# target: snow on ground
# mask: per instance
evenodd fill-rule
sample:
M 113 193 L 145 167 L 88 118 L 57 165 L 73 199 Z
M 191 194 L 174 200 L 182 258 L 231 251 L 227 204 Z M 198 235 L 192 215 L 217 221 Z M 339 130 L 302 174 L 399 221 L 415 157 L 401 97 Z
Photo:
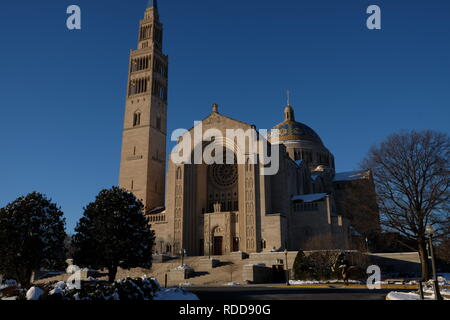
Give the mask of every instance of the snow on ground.
M 419 294 L 412 292 L 399 292 L 393 291 L 388 294 L 386 298 L 388 300 L 420 300 L 420 298 Z M 424 298 L 426 300 L 434 300 L 434 295 L 425 295 Z M 446 300 L 450 300 L 450 299 L 446 298 L 444 299 Z
M 26 295 L 26 299 L 29 300 L 39 300 L 40 297 L 44 294 L 44 290 L 38 287 L 34 287 L 34 286 L 27 291 Z
M 450 289 L 447 289 L 439 287 L 439 290 L 442 295 L 449 295 L 450 297 Z M 426 293 L 432 293 L 433 295 L 434 291 L 434 288 L 425 288 L 424 291 Z
M 60 294 L 62 296 L 64 296 L 64 290 L 59 287 L 56 287 L 48 293 L 51 295 Z
M 343 283 L 343 280 L 325 280 L 321 281 L 315 280 L 291 280 L 288 282 L 292 285 L 300 285 L 319 284 L 326 284 Z M 361 281 L 354 280 L 350 280 L 347 282 L 354 284 L 361 284 Z
M 154 300 L 199 300 L 196 295 L 182 288 L 174 287 L 165 289 L 161 287 L 155 278 L 142 277 L 141 279 L 129 279 L 117 280 L 113 287 L 111 284 L 104 284 L 101 286 L 94 284 L 87 285 L 82 291 L 74 294 L 70 292 L 70 287 L 63 281 L 57 282 L 44 288 L 33 286 L 27 291 L 25 296 L 27 300 L 39 300 L 47 297 L 46 291 L 49 296 L 59 295 L 63 298 L 78 300 L 106 300 L 133 299 L 141 299 L 148 300 L 154 298 Z M 16 300 L 18 297 L 7 297 L 0 300 Z M 183 283 L 179 286 L 191 286 L 193 283 Z M 119 287 L 114 290 L 114 286 Z
M 180 288 L 170 288 L 166 289 L 162 289 L 162 290 L 155 293 L 154 300 L 199 300 L 197 296 L 194 294 L 186 291 Z
M 438 273 L 438 279 L 439 283 L 448 284 L 446 285 L 450 284 L 450 273 Z
M 64 281 L 60 281 L 56 283 L 52 286 L 55 288 L 65 289 L 66 287 L 66 282 Z
M 225 284 L 227 286 L 238 286 L 242 285 L 238 282 L 230 282 Z
M 366 179 L 369 175 L 368 171 L 367 170 L 363 170 L 361 171 L 352 171 L 346 172 L 336 173 L 333 181 L 346 181 L 359 180 Z
M 18 284 L 16 280 L 6 279 L 8 280 L 4 280 L 3 284 L 0 283 L 0 290 L 4 289 L 8 287 L 14 286 L 18 286 Z
M 182 265 L 181 265 L 175 268 L 177 270 L 192 270 L 192 268 L 188 265 L 184 264 Z
M 183 282 L 185 283 L 181 283 L 180 282 L 179 287 L 188 287 L 193 286 L 193 283 L 189 282 Z

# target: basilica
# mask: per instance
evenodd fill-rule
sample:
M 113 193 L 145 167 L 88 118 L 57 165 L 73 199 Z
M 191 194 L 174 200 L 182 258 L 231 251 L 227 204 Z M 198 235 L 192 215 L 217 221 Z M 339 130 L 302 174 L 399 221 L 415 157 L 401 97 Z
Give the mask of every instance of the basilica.
M 274 124 L 277 134 L 270 134 L 266 137 L 258 137 L 270 146 L 275 146 L 278 168 L 274 174 L 263 174 L 265 164 L 260 161 L 253 162 L 213 163 L 173 162 L 172 157 L 166 158 L 167 125 L 168 58 L 163 51 L 163 27 L 159 18 L 157 1 L 150 1 L 139 27 L 137 49 L 130 52 L 129 73 L 125 111 L 119 183 L 121 187 L 134 193 L 143 203 L 152 228 L 156 234 L 155 252 L 176 255 L 183 249 L 191 256 L 212 255 L 222 255 L 240 251 L 248 253 L 270 251 L 307 249 L 314 243 L 344 249 L 352 248 L 354 239 L 379 229 L 379 220 L 371 172 L 367 170 L 341 173 L 336 173 L 334 157 L 317 133 L 310 127 L 296 120 L 294 109 L 289 102 L 280 115 L 280 124 Z M 209 115 L 200 122 L 202 132 L 212 129 L 224 133 L 230 129 L 247 131 L 256 128 L 252 125 L 227 117 L 214 103 Z M 237 155 L 238 149 L 231 139 L 210 139 L 200 143 L 204 146 L 214 143 Z M 191 143 L 192 153 L 197 147 L 196 143 Z M 194 127 L 185 134 L 192 133 Z

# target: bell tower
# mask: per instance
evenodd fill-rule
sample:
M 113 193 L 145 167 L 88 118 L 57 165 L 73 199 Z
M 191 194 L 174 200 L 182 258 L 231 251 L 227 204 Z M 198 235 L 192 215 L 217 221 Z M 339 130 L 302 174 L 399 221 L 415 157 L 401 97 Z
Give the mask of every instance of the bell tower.
M 159 20 L 157 0 L 150 0 L 144 14 L 144 18 L 140 21 L 137 50 L 130 50 L 129 70 L 123 131 L 119 186 L 135 194 L 138 199 L 142 200 L 146 210 L 160 206 L 164 206 L 167 120 L 168 72 L 168 58 L 163 52 L 163 26 Z

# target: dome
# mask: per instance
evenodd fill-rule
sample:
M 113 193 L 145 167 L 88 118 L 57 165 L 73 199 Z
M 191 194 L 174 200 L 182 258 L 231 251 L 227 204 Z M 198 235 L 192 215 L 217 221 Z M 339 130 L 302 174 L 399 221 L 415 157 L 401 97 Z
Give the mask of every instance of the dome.
M 306 141 L 315 142 L 323 146 L 323 144 L 318 134 L 312 129 L 308 126 L 300 122 L 295 121 L 294 111 L 292 106 L 288 105 L 284 110 L 285 120 L 281 123 L 273 127 L 273 129 L 278 129 L 279 131 L 278 135 L 270 133 L 268 136 L 269 142 L 274 143 L 280 142 L 281 143 L 289 141 Z
M 306 163 L 312 172 L 317 169 L 325 171 L 329 168 L 334 169 L 334 157 L 330 151 L 326 148 L 318 134 L 308 126 L 295 120 L 294 111 L 291 105 L 289 103 L 284 109 L 284 121 L 281 123 L 273 127 L 273 129 L 278 129 L 277 133 L 271 131 L 268 135 L 268 141 L 273 144 L 281 144 L 285 146 L 287 153 L 292 160 L 296 161 L 300 160 Z

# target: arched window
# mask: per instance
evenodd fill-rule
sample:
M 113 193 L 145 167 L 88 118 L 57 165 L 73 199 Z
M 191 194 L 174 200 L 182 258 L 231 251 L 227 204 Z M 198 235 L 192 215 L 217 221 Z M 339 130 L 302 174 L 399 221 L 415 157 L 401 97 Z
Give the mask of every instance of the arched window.
M 139 126 L 141 121 L 141 113 L 138 111 L 134 113 L 133 118 L 133 126 Z
M 178 167 L 176 173 L 176 179 L 179 180 L 182 178 L 182 172 L 181 167 Z
M 161 130 L 161 117 L 158 116 L 156 119 L 156 128 L 159 130 Z

